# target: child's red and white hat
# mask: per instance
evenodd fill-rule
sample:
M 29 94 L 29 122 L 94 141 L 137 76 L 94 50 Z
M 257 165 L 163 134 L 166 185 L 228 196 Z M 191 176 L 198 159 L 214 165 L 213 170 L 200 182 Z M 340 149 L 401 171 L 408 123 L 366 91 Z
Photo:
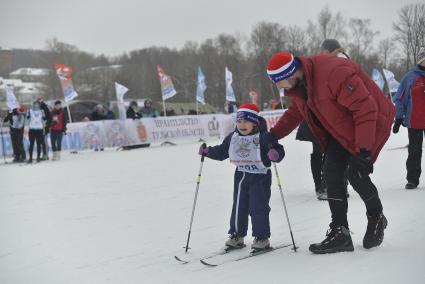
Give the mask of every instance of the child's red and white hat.
M 293 75 L 300 64 L 299 60 L 293 56 L 290 52 L 279 52 L 272 56 L 268 63 L 267 68 L 267 73 L 270 79 L 275 83 L 288 78 Z
M 252 103 L 250 104 L 243 104 L 238 108 L 237 115 L 237 121 L 242 120 L 244 120 L 252 122 L 256 124 L 258 124 L 259 121 L 258 120 L 259 110 L 257 105 Z

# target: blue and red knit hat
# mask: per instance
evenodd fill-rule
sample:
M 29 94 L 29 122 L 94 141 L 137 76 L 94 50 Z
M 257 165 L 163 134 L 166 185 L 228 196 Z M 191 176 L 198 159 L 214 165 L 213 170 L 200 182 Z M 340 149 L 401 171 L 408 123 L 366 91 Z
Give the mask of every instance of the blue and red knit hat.
M 300 64 L 299 60 L 293 56 L 290 52 L 279 52 L 272 56 L 268 63 L 267 68 L 267 73 L 270 79 L 275 83 L 288 78 L 293 75 Z
M 259 122 L 258 120 L 259 110 L 256 104 L 243 104 L 238 108 L 237 113 L 237 121 L 242 120 L 244 120 L 252 122 L 256 124 L 260 123 Z

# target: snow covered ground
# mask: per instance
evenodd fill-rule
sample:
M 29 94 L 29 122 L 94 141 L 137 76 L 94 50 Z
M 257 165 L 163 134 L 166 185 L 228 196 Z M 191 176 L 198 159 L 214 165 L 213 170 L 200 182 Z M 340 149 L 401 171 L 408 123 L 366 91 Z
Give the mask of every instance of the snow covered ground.
M 0 284 L 99 283 L 410 283 L 425 283 L 425 208 L 425 186 L 413 191 L 404 191 L 406 150 L 387 150 L 392 147 L 407 145 L 407 134 L 404 128 L 397 136 L 392 136 L 376 165 L 373 178 L 380 191 L 389 224 L 382 247 L 370 250 L 362 249 L 362 240 L 366 227 L 365 208 L 358 195 L 350 188 L 349 219 L 355 252 L 329 255 L 312 255 L 308 250 L 309 243 L 323 240 L 330 218 L 328 204 L 315 199 L 309 164 L 310 144 L 296 141 L 293 135 L 283 141 L 287 154 L 279 169 L 296 242 L 300 249 L 295 253 L 288 249 L 283 249 L 250 259 L 210 268 L 196 262 L 183 265 L 174 260 L 175 253 L 184 256 L 183 247 L 186 240 L 195 187 L 195 177 L 199 166 L 198 143 L 189 143 L 166 147 L 159 146 L 126 152 L 109 151 L 101 152 L 83 152 L 76 155 L 64 154 L 62 162 L 47 162 L 32 166 L 0 165 Z M 228 162 L 205 161 L 192 234 L 190 256 L 206 254 L 220 248 L 227 237 L 228 221 L 231 207 L 233 166 Z M 289 243 L 290 239 L 278 190 L 274 182 L 271 203 L 272 244 Z

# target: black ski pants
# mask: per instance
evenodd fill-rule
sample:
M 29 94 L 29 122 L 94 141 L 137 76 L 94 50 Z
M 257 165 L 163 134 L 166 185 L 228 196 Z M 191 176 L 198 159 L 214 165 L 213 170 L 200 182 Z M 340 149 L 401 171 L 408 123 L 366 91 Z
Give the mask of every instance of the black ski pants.
M 331 229 L 343 225 L 348 229 L 347 211 L 348 207 L 346 192 L 345 174 L 348 167 L 347 177 L 354 190 L 358 193 L 365 204 L 368 215 L 376 216 L 376 215 L 381 213 L 383 209 L 376 186 L 374 185 L 369 176 L 363 176 L 353 169 L 352 170 L 349 166 L 351 154 L 338 143 L 334 138 L 330 137 L 327 149 L 325 153 L 326 157 L 324 167 L 324 175 L 327 186 L 328 201 L 332 217 Z
M 42 149 L 44 137 L 43 130 L 39 130 L 31 129 L 29 131 L 29 143 L 30 141 L 29 150 L 29 156 L 30 160 L 32 160 L 34 145 L 35 141 L 37 144 L 37 157 L 39 160 Z
M 415 184 L 419 184 L 419 180 L 421 173 L 421 166 L 422 152 L 423 138 L 425 129 L 417 129 L 409 128 L 408 131 L 409 142 L 408 151 L 408 157 L 406 162 L 407 174 L 406 178 L 408 182 L 411 182 Z

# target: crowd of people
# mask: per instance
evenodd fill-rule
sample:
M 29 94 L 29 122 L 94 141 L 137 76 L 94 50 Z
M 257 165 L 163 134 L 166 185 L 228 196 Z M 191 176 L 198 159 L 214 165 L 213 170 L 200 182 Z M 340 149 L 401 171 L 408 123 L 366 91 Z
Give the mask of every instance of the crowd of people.
M 35 160 L 38 162 L 48 160 L 48 143 L 47 139 L 49 132 L 51 142 L 53 155 L 52 160 L 56 161 L 60 159 L 62 137 L 66 132 L 67 117 L 62 107 L 61 101 L 56 101 L 51 111 L 43 99 L 36 99 L 27 111 L 24 106 L 13 109 L 4 119 L 3 123 L 9 123 L 13 152 L 13 162 L 21 162 L 33 163 L 33 158 L 34 146 L 36 146 L 37 155 Z M 28 161 L 24 145 L 24 134 L 25 126 L 28 126 L 28 136 L 29 140 L 28 155 Z

